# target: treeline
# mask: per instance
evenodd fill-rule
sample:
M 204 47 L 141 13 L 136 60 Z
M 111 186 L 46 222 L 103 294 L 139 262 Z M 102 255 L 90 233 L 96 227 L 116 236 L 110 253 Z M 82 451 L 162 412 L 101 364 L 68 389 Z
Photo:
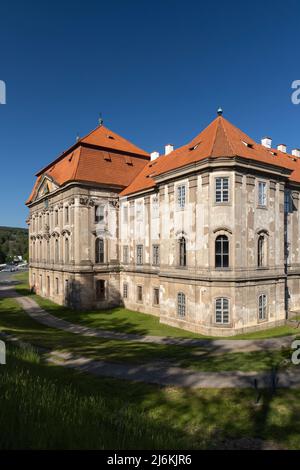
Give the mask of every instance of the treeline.
M 23 228 L 1 227 L 0 225 L 0 264 L 12 261 L 15 256 L 22 255 L 23 259 L 28 260 L 28 230 Z

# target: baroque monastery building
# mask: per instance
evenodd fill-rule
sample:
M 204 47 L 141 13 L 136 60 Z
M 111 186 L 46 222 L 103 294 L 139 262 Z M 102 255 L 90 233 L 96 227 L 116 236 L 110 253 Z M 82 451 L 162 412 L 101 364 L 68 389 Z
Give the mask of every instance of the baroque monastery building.
M 190 142 L 177 149 L 167 144 L 165 155 L 149 154 L 100 124 L 96 129 L 75 144 L 37 174 L 37 180 L 26 204 L 29 208 L 30 285 L 37 293 L 54 301 L 77 309 L 102 308 L 121 305 L 131 309 L 157 315 L 162 323 L 209 335 L 226 336 L 282 325 L 300 306 L 299 196 L 300 188 L 300 152 L 297 148 L 288 154 L 285 144 L 272 149 L 271 139 L 266 137 L 258 144 L 224 118 L 220 109 L 217 118 Z

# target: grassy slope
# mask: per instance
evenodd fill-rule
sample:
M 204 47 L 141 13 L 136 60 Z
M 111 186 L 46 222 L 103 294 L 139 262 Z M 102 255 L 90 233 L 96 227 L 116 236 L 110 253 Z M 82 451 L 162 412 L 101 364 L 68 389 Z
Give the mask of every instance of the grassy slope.
M 34 345 L 64 351 L 69 350 L 78 355 L 114 362 L 126 362 L 143 364 L 155 361 L 167 361 L 175 363 L 180 366 L 205 371 L 246 370 L 270 370 L 273 366 L 281 363 L 291 355 L 288 351 L 237 353 L 224 353 L 215 355 L 204 348 L 161 345 L 118 340 L 107 340 L 98 338 L 81 336 L 44 326 L 28 317 L 14 299 L 0 299 L 0 331 L 15 335 L 25 341 Z
M 283 448 L 300 449 L 300 391 L 280 390 L 274 397 L 263 391 L 259 406 L 255 404 L 256 395 L 254 390 L 200 390 L 165 388 L 110 379 L 100 379 L 82 373 L 43 363 L 33 351 L 21 351 L 15 348 L 8 347 L 7 366 L 0 366 L 0 445 L 1 449 L 35 448 L 87 449 L 184 449 L 217 448 L 225 439 L 256 438 L 276 442 Z

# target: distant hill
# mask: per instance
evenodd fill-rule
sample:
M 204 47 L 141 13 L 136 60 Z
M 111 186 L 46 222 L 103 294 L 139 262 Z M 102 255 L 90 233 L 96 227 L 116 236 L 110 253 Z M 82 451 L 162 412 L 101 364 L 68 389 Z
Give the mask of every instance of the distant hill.
M 28 230 L 24 228 L 4 227 L 0 225 L 0 264 L 3 263 L 8 262 L 13 259 L 14 256 L 22 255 L 26 259 L 28 260 Z

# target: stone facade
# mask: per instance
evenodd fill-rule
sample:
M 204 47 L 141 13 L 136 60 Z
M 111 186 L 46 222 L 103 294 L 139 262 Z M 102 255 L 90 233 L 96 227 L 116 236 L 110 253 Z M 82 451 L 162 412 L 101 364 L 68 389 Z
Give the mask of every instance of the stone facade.
M 30 285 L 41 295 L 61 304 L 65 304 L 78 309 L 103 308 L 122 305 L 130 309 L 159 316 L 162 323 L 207 335 L 228 336 L 282 325 L 293 312 L 300 308 L 299 187 L 291 183 L 285 170 L 258 162 L 245 163 L 241 158 L 224 157 L 212 161 L 204 160 L 191 168 L 187 166 L 175 171 L 154 177 L 155 187 L 124 196 L 115 188 L 71 182 L 61 187 L 52 187 L 49 192 L 30 203 L 29 229 L 30 245 Z M 223 186 L 217 195 L 219 183 Z M 101 240 L 100 253 L 97 239 Z M 100 207 L 100 220 L 96 219 Z

